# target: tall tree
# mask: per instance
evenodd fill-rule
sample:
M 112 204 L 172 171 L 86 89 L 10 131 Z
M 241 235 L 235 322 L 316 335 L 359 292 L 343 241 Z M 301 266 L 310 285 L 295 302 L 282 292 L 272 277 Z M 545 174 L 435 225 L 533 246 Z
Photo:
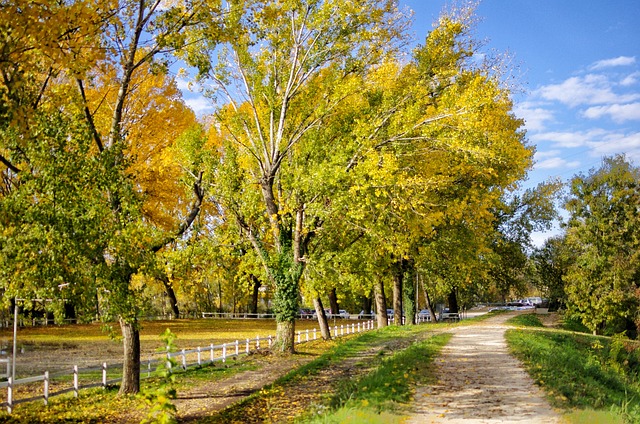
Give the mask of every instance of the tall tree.
M 578 316 L 586 326 L 594 332 L 621 332 L 626 330 L 636 334 L 640 325 L 640 230 L 640 169 L 634 166 L 622 155 L 604 158 L 600 168 L 591 170 L 588 175 L 578 175 L 571 180 L 571 191 L 565 205 L 570 215 L 567 225 L 566 241 L 575 254 L 575 261 L 570 267 L 565 278 L 565 289 L 567 293 L 567 305 L 570 311 Z
M 313 203 L 324 199 L 325 187 L 321 178 L 308 173 L 327 159 L 332 141 L 323 134 L 322 123 L 358 90 L 355 77 L 365 72 L 385 55 L 392 53 L 394 44 L 407 23 L 392 0 L 369 0 L 345 4 L 328 0 L 290 1 L 254 0 L 246 3 L 244 9 L 230 1 L 229 23 L 242 29 L 222 49 L 211 49 L 206 43 L 208 35 L 198 31 L 193 32 L 194 47 L 187 52 L 184 59 L 200 68 L 199 78 L 214 86 L 215 94 L 225 98 L 217 112 L 214 126 L 220 137 L 227 140 L 223 145 L 223 168 L 228 177 L 219 179 L 219 202 L 228 213 L 232 214 L 262 260 L 267 274 L 275 286 L 274 304 L 277 320 L 276 350 L 290 351 L 294 350 L 294 320 L 298 312 L 299 283 L 305 267 L 305 259 L 311 239 L 323 221 L 323 211 Z M 303 180 L 295 179 L 302 174 Z

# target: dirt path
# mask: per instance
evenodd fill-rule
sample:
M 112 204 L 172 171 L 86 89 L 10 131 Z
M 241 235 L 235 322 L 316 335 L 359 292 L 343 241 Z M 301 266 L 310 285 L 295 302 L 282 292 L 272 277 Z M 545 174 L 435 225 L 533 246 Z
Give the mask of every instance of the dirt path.
M 558 416 L 544 399 L 542 391 L 536 386 L 523 368 L 521 363 L 509 354 L 504 336 L 507 327 L 504 323 L 513 314 L 501 314 L 476 325 L 454 327 L 451 331 L 454 335 L 435 363 L 437 384 L 419 388 L 415 397 L 415 413 L 405 422 L 412 424 L 422 423 L 481 424 L 514 423 L 543 424 L 560 422 Z

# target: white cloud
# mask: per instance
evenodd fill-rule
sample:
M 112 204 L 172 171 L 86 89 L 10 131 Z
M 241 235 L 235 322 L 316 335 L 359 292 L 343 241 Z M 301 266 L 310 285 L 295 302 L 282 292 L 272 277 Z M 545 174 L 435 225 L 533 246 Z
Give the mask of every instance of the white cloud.
M 635 63 L 635 57 L 623 56 L 618 56 L 620 57 L 597 61 L 590 66 L 589 69 L 596 70 L 614 67 L 623 66 L 627 66 L 631 65 Z
M 552 142 L 556 147 L 563 148 L 575 148 L 588 146 L 589 144 L 603 139 L 608 133 L 607 131 L 600 129 L 594 129 L 587 131 L 563 132 L 548 132 L 535 134 L 529 138 L 536 143 L 545 142 Z
M 640 77 L 640 72 L 635 72 L 631 74 L 622 79 L 620 83 L 621 86 L 626 87 L 634 85 L 638 82 L 638 78 Z
M 185 103 L 198 115 L 202 115 L 211 112 L 213 112 L 214 108 L 210 100 L 202 96 L 195 97 L 185 98 Z
M 535 163 L 534 167 L 538 170 L 541 169 L 574 169 L 579 167 L 581 163 L 578 161 L 568 161 L 560 157 L 553 157 Z
M 552 111 L 539 106 L 530 102 L 524 102 L 517 105 L 514 109 L 515 115 L 524 119 L 525 121 L 525 126 L 528 131 L 541 131 L 545 129 L 545 123 L 549 121 L 553 121 L 554 116 Z
M 600 140 L 595 140 L 589 144 L 592 156 L 598 157 L 614 155 L 620 153 L 625 153 L 627 157 L 637 162 L 640 158 L 640 132 L 626 134 L 611 132 Z
M 640 102 L 635 103 L 623 104 L 616 104 L 590 107 L 583 112 L 584 116 L 591 119 L 597 119 L 608 115 L 615 123 L 622 123 L 629 121 L 640 120 Z
M 572 77 L 559 84 L 553 84 L 541 87 L 534 93 L 547 100 L 558 101 L 571 107 L 573 107 L 583 104 L 591 105 L 604 104 L 627 103 L 640 99 L 640 94 L 633 93 L 629 94 L 617 94 L 613 92 L 611 83 L 605 75 L 589 74 L 582 77 Z
M 179 90 L 184 91 L 191 91 L 190 84 L 190 83 L 187 79 L 178 77 L 177 79 L 176 77 L 176 83 Z

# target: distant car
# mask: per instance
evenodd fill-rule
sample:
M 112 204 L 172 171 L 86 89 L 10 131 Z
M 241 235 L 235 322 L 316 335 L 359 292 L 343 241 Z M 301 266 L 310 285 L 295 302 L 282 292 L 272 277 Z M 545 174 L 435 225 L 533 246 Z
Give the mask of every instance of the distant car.
M 358 319 L 370 319 L 374 317 L 375 317 L 375 315 L 373 311 L 365 312 L 365 310 L 361 310 L 359 314 L 358 315 Z
M 430 321 L 431 319 L 430 313 L 428 309 L 422 309 L 424 310 L 420 310 L 417 315 L 420 320 L 425 321 Z
M 301 308 L 300 311 L 300 318 L 305 319 L 311 319 L 314 317 L 315 313 L 315 311 L 311 309 L 305 308 Z
M 340 308 L 338 315 L 339 318 L 348 319 L 350 318 L 350 313 L 345 310 L 341 309 Z

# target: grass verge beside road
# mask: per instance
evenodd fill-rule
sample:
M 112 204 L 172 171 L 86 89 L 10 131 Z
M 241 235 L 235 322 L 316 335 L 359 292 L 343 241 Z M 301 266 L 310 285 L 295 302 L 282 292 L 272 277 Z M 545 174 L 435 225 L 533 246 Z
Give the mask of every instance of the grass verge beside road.
M 589 417 L 588 422 L 619 423 L 640 423 L 640 343 L 619 336 L 611 337 L 596 336 L 554 329 L 538 329 L 543 326 L 535 315 L 527 314 L 516 317 L 509 322 L 526 328 L 508 330 L 506 334 L 507 341 L 513 353 L 522 360 L 531 376 L 545 391 L 552 406 L 567 411 L 566 420 L 575 423 L 585 422 L 585 416 Z

